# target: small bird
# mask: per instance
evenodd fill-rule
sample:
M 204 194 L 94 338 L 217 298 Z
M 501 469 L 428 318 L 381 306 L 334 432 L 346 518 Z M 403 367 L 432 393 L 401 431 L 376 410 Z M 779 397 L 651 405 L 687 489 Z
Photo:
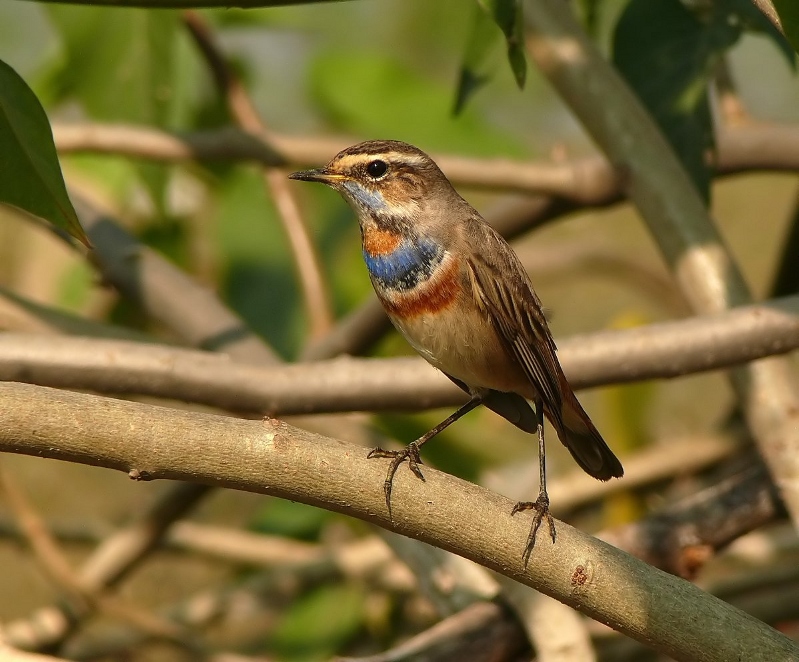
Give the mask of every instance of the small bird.
M 546 486 L 543 416 L 547 416 L 560 438 L 584 472 L 600 480 L 623 476 L 623 468 L 575 397 L 556 356 L 556 346 L 528 275 L 510 245 L 459 195 L 433 160 L 418 148 L 400 141 L 372 140 L 342 150 L 323 168 L 293 173 L 289 178 L 324 183 L 339 192 L 356 212 L 361 230 L 363 255 L 374 290 L 395 327 L 422 357 L 441 371 L 470 396 L 468 402 L 427 433 L 400 451 L 373 449 L 369 458 L 392 458 L 383 487 L 389 515 L 393 477 L 403 461 L 422 480 L 420 448 L 442 430 L 479 405 L 485 405 L 521 429 L 538 435 L 540 483 L 537 501 L 517 503 L 511 514 L 530 509 L 535 511 L 523 558 L 527 565 L 541 521 L 546 518 L 554 544 L 555 532 Z

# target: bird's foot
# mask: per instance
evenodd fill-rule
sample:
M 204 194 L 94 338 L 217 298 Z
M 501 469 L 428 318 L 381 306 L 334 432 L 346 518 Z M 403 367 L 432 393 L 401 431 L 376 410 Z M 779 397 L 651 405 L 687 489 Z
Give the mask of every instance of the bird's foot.
M 377 458 L 393 458 L 389 466 L 384 484 L 384 490 L 387 508 L 391 518 L 391 495 L 393 479 L 395 474 L 399 467 L 403 462 L 407 461 L 410 469 L 417 477 L 423 481 L 425 480 L 419 466 L 422 462 L 420 456 L 420 445 L 417 440 L 410 443 L 407 447 L 399 451 L 393 450 L 385 450 L 378 447 L 372 450 L 368 455 L 368 459 Z
M 531 528 L 527 541 L 523 556 L 525 568 L 527 566 L 530 556 L 535 545 L 537 533 L 542 521 L 546 519 L 553 545 L 556 537 L 555 523 L 549 509 L 549 498 L 547 492 L 541 492 L 535 502 L 519 502 L 513 508 L 511 514 L 512 516 L 521 511 L 528 510 L 534 510 L 533 522 Z

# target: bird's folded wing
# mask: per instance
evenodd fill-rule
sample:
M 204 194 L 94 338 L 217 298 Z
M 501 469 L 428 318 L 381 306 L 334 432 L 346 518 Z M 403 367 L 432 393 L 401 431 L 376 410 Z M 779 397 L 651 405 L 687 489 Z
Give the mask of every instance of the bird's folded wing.
M 518 259 L 509 250 L 499 251 L 488 248 L 474 254 L 468 264 L 473 295 L 478 306 L 486 312 L 508 352 L 517 359 L 534 388 L 553 414 L 559 415 L 561 404 L 560 372 L 555 354 L 556 347 L 548 328 L 541 306 Z M 487 242 L 499 241 L 490 230 L 485 236 Z M 490 263 L 486 256 L 493 256 Z

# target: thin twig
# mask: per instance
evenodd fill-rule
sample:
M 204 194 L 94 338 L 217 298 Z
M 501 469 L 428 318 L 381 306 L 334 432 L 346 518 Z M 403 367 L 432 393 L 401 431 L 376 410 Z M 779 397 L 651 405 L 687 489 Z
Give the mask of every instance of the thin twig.
M 498 601 L 475 603 L 440 621 L 432 627 L 383 653 L 365 657 L 338 657 L 334 662 L 460 662 L 464 660 L 471 662 L 497 662 L 517 659 L 520 654 L 527 651 L 529 646 L 523 633 L 516 624 L 512 612 Z
M 311 327 L 311 338 L 321 338 L 332 327 L 332 316 L 329 297 L 318 259 L 290 185 L 284 173 L 272 167 L 266 167 L 263 173 L 266 184 L 272 195 L 294 256 Z M 188 10 L 182 13 L 183 22 L 209 67 L 235 121 L 244 131 L 253 135 L 262 135 L 268 133 L 268 128 L 252 102 L 249 95 L 236 74 L 224 58 L 207 23 L 198 13 Z
M 70 621 L 84 617 L 96 609 L 110 616 L 119 618 L 152 636 L 171 640 L 194 650 L 195 646 L 184 631 L 178 626 L 132 606 L 104 593 L 101 586 L 92 586 L 86 579 L 85 572 L 80 575 L 73 570 L 55 539 L 50 533 L 42 519 L 31 505 L 8 471 L 0 466 L 0 487 L 17 518 L 20 528 L 44 571 L 69 600 Z M 14 624 L 10 624 L 4 635 L 13 641 Z

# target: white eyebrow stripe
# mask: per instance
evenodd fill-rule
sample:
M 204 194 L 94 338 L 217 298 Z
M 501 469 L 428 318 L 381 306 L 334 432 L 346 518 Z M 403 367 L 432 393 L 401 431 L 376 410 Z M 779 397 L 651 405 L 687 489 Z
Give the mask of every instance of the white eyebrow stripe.
M 407 154 L 390 151 L 388 152 L 354 154 L 346 155 L 338 160 L 336 164 L 343 168 L 351 168 L 361 164 L 375 160 L 383 160 L 392 163 L 397 163 L 410 166 L 422 166 L 429 161 L 418 155 Z

